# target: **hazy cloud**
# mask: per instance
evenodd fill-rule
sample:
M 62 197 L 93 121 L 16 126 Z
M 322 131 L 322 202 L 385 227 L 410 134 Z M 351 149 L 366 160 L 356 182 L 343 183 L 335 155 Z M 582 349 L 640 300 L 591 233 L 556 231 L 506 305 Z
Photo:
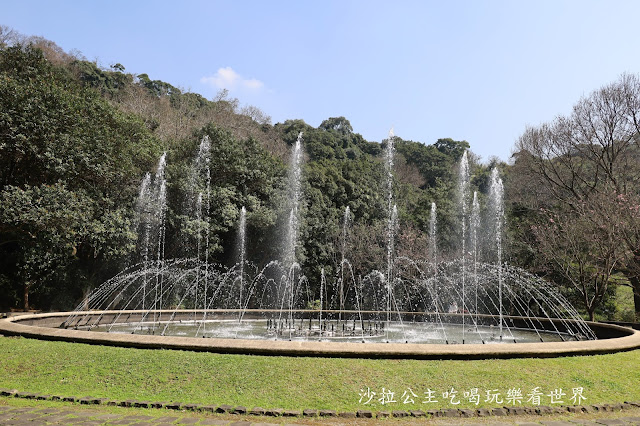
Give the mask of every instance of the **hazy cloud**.
M 222 68 L 219 68 L 213 76 L 205 77 L 201 78 L 201 82 L 217 89 L 227 89 L 231 91 L 237 89 L 242 89 L 256 91 L 264 87 L 264 83 L 256 79 L 246 79 L 236 72 L 230 67 L 226 67 Z

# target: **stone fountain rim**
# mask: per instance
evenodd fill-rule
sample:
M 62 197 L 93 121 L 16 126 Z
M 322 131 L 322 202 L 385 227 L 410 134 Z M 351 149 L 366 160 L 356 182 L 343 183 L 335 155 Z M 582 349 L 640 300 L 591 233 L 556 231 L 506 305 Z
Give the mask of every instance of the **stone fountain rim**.
M 447 344 L 380 343 L 325 342 L 303 341 L 203 338 L 168 336 L 100 333 L 83 330 L 56 328 L 24 324 L 25 321 L 34 321 L 69 316 L 78 312 L 53 312 L 49 313 L 19 315 L 0 319 L 0 334 L 19 336 L 44 340 L 52 340 L 111 346 L 153 349 L 166 349 L 200 351 L 227 354 L 245 354 L 275 356 L 288 356 L 393 359 L 464 359 L 525 358 L 529 357 L 542 358 L 568 356 L 605 354 L 640 349 L 640 331 L 617 325 L 591 322 L 586 323 L 593 329 L 599 329 L 613 332 L 624 336 L 587 341 L 546 342 L 542 343 L 522 343 L 505 345 L 485 344 Z M 87 311 L 92 314 L 104 314 L 123 311 Z M 216 312 L 225 312 L 225 310 L 212 310 Z

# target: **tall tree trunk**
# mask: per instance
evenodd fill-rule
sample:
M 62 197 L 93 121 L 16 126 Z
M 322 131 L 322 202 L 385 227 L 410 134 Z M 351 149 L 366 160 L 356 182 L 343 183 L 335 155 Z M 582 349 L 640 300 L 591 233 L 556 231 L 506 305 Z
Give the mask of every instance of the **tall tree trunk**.
M 635 317 L 635 321 L 638 322 L 640 321 L 640 277 L 636 276 L 628 278 L 631 284 L 633 289 Z
M 24 310 L 26 311 L 30 310 L 29 299 L 29 293 L 31 285 L 30 281 L 25 281 L 24 286 Z

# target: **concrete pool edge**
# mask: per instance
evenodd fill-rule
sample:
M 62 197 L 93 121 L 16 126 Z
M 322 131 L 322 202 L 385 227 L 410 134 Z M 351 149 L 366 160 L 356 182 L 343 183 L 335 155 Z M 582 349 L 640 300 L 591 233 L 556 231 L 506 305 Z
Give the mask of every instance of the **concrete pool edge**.
M 100 345 L 152 349 L 164 349 L 200 351 L 229 354 L 251 354 L 256 355 L 322 357 L 396 359 L 470 359 L 521 358 L 534 357 L 539 358 L 612 353 L 640 349 L 640 331 L 616 325 L 588 322 L 589 326 L 601 334 L 619 336 L 588 341 L 576 341 L 508 344 L 447 344 L 381 343 L 357 343 L 302 341 L 201 338 L 130 334 L 100 333 L 90 331 L 58 328 L 51 324 L 60 323 L 59 318 L 67 318 L 72 312 L 56 312 L 52 313 L 19 315 L 0 319 L 0 334 L 47 340 L 53 340 Z M 50 326 L 28 325 L 27 323 L 48 323 Z

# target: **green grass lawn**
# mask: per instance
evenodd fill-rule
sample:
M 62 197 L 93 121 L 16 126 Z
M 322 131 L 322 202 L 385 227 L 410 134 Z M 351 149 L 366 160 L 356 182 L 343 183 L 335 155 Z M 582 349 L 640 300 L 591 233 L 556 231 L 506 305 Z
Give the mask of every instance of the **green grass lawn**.
M 631 287 L 623 285 L 616 286 L 615 307 L 616 308 L 613 320 L 617 321 L 636 322 L 633 290 Z
M 387 360 L 276 357 L 241 355 L 229 355 L 169 350 L 145 350 L 5 337 L 0 339 L 0 387 L 35 393 L 172 402 L 241 405 L 249 407 L 296 409 L 332 409 L 340 411 L 371 410 L 423 410 L 452 407 L 462 408 L 487 407 L 519 404 L 506 398 L 522 393 L 522 406 L 534 406 L 528 399 L 536 387 L 541 392 L 540 405 L 552 405 L 550 394 L 560 389 L 566 394 L 559 399 L 572 406 L 573 389 L 582 388 L 582 405 L 640 400 L 640 350 L 610 355 L 568 357 L 549 359 L 484 360 L 476 361 Z M 381 404 L 380 399 L 384 390 L 390 398 L 398 402 Z M 487 400 L 487 392 L 497 394 L 502 403 Z M 474 388 L 480 397 L 477 406 L 472 398 Z M 430 390 L 436 402 L 424 402 Z

